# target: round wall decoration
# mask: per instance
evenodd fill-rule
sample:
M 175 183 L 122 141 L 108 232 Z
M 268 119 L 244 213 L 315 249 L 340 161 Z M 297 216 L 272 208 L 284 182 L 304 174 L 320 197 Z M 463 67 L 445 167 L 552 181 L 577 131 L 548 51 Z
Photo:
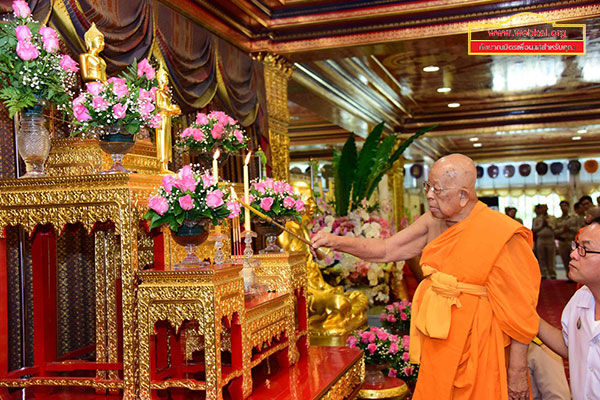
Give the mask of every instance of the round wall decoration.
M 538 162 L 535 167 L 536 171 L 539 174 L 537 175 L 544 176 L 548 171 L 548 165 L 544 162 Z
M 531 166 L 528 164 L 521 164 L 518 169 L 519 169 L 519 173 L 522 177 L 526 177 L 530 175 L 531 171 Z

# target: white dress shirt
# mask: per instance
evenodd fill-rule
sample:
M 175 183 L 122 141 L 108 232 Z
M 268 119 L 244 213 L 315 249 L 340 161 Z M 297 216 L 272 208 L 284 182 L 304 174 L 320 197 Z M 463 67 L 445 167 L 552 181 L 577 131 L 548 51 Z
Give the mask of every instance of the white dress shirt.
M 587 287 L 583 285 L 573 296 L 563 311 L 561 319 L 563 337 L 568 348 L 571 391 L 574 400 L 586 400 L 591 399 L 600 400 L 600 321 L 595 321 L 595 301 L 593 295 Z

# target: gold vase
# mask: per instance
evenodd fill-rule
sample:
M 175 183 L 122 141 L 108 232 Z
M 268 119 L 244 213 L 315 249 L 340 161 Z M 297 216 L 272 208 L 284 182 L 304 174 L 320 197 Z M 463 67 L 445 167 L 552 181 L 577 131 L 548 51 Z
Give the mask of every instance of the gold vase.
M 123 166 L 122 162 L 124 155 L 130 152 L 135 145 L 135 136 L 126 131 L 122 126 L 107 126 L 97 129 L 97 135 L 99 142 L 99 146 L 101 150 L 110 155 L 113 161 L 113 164 L 109 170 L 99 172 L 102 174 L 127 173 L 132 173 L 137 172 L 128 170 Z
M 45 176 L 44 165 L 49 155 L 51 143 L 49 133 L 45 125 L 45 120 L 42 109 L 44 104 L 40 102 L 34 106 L 23 109 L 17 134 L 17 144 L 19 154 L 24 161 L 26 166 L 26 173 L 21 178 Z

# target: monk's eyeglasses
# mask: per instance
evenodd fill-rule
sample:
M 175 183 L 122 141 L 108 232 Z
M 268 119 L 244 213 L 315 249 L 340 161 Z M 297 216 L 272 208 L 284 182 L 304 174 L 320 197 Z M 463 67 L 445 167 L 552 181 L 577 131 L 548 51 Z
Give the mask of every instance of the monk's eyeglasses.
M 585 257 L 587 253 L 596 254 L 600 254 L 600 251 L 594 251 L 588 250 L 577 242 L 573 240 L 572 245 L 572 250 L 573 250 L 577 249 L 578 253 L 581 257 Z
M 430 190 L 433 190 L 434 194 L 438 195 L 445 191 L 453 189 L 458 189 L 453 187 L 449 188 L 440 188 L 436 187 L 428 181 L 424 181 L 423 184 L 423 189 L 426 195 Z

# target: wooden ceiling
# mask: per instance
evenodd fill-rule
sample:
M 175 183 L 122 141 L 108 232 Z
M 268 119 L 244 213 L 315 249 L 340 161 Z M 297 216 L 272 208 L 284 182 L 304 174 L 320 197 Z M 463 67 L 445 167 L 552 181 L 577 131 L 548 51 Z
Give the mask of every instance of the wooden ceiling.
M 363 138 L 377 122 L 386 121 L 386 131 L 408 135 L 423 127 L 438 123 L 439 127 L 411 146 L 406 158 L 417 160 L 432 159 L 453 152 L 461 152 L 479 161 L 558 158 L 598 155 L 600 151 L 600 6 L 597 1 L 470 1 L 460 0 L 424 1 L 360 0 L 349 1 L 327 0 L 163 0 L 167 4 L 248 52 L 272 52 L 280 54 L 296 66 L 289 87 L 291 160 L 306 160 L 312 157 L 327 159 L 331 157 L 333 146 L 341 146 L 351 131 Z M 474 56 L 467 54 L 467 27 L 469 22 L 500 22 L 520 12 L 533 12 L 555 22 L 576 22 L 587 26 L 587 54 L 578 56 L 536 55 Z M 424 72 L 423 67 L 437 65 L 438 72 Z M 528 26 L 535 22 L 525 19 L 515 25 Z M 460 102 L 460 108 L 447 108 L 450 102 Z M 451 87 L 451 92 L 437 93 L 440 87 Z

